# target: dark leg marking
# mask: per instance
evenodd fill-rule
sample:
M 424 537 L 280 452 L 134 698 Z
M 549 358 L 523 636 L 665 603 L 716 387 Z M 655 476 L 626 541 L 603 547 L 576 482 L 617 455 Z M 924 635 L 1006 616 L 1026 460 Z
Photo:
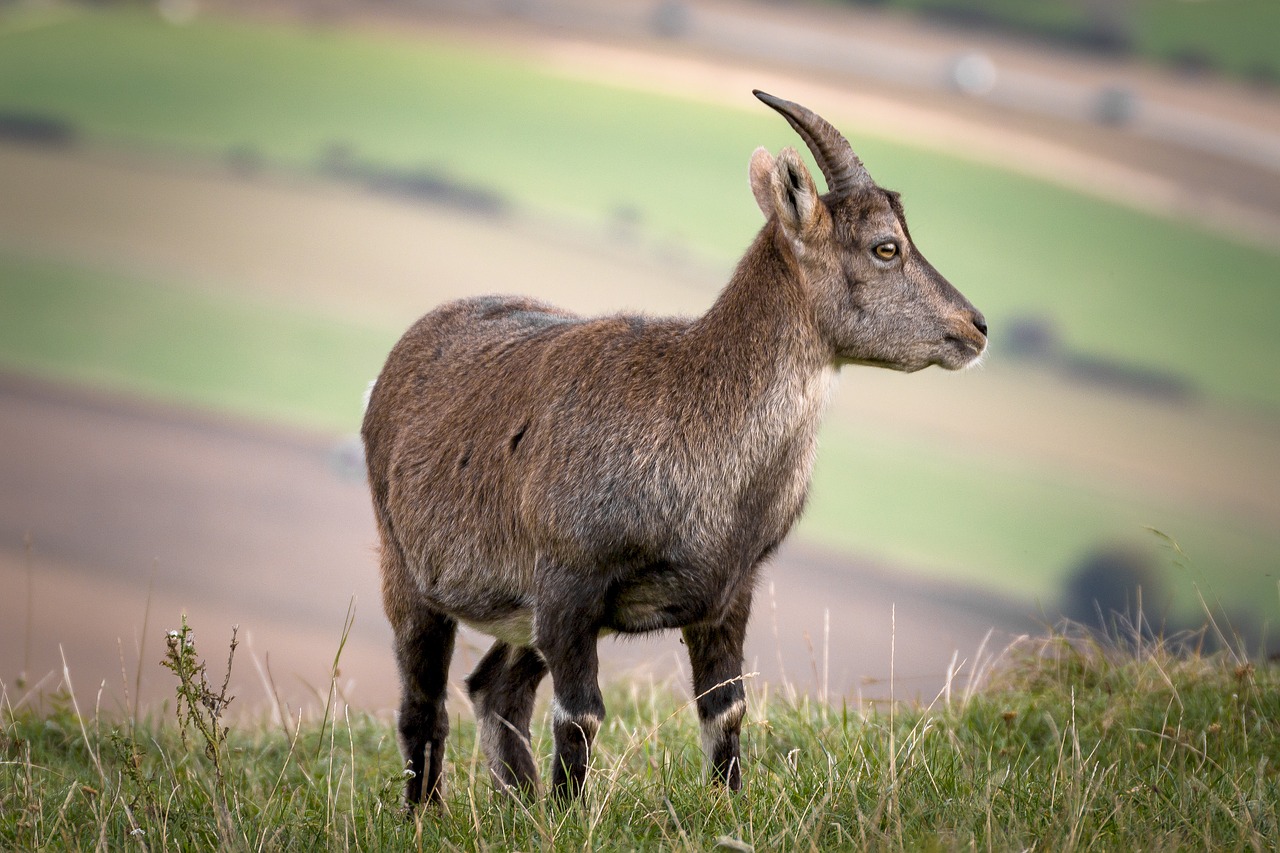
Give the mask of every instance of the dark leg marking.
M 411 808 L 424 800 L 433 805 L 439 804 L 442 796 L 442 776 L 445 742 L 450 727 L 445 704 L 449 663 L 453 652 L 457 624 L 449 616 L 424 608 L 417 608 L 405 623 L 397 626 L 395 649 L 402 685 L 402 696 L 398 726 L 401 748 L 409 774 L 405 788 L 405 804 Z
M 746 707 L 744 685 L 741 678 L 743 646 L 750 607 L 751 589 L 746 586 L 724 621 L 713 625 L 695 625 L 684 628 L 683 634 L 691 662 L 693 685 L 701 728 L 703 745 L 712 779 L 734 791 L 741 790 L 740 730 Z
M 583 589 L 582 578 L 556 577 L 549 572 L 544 577 L 549 581 L 539 595 L 541 605 L 536 617 L 537 645 L 553 678 L 554 692 L 552 707 L 555 755 L 552 764 L 552 794 L 561 801 L 578 796 L 583 788 L 591 748 L 606 711 L 598 685 L 597 637 L 601 625 L 604 595 L 594 590 Z

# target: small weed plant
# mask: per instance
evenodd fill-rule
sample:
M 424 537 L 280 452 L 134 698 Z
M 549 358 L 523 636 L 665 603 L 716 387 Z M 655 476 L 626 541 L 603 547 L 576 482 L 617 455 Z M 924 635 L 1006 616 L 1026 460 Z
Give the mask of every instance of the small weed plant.
M 186 622 L 168 635 L 164 665 L 176 676 L 176 703 L 166 715 L 119 721 L 82 714 L 68 679 L 36 712 L 29 697 L 4 694 L 0 738 L 0 848 L 227 849 L 759 849 L 1273 849 L 1280 828 L 1280 669 L 1231 649 L 1207 654 L 1192 642 L 1102 640 L 1077 629 L 1016 643 L 961 688 L 945 690 L 932 704 L 851 708 L 752 685 L 744 747 L 747 788 L 737 797 L 704 783 L 695 713 L 670 687 L 614 685 L 582 802 L 559 808 L 500 795 L 490 785 L 468 713 L 460 711 L 450 736 L 444 808 L 406 814 L 400 802 L 403 772 L 390 717 L 357 710 L 332 694 L 324 709 L 279 722 L 226 717 L 234 632 L 220 689 L 214 689 Z M 535 724 L 535 751 L 545 758 L 550 752 L 545 721 Z
M 223 724 L 223 716 L 233 697 L 227 695 L 234 655 L 237 645 L 236 630 L 233 626 L 229 648 L 226 673 L 220 691 L 214 692 L 206 677 L 206 664 L 196 654 L 193 634 L 184 614 L 180 629 L 169 631 L 166 637 L 166 652 L 161 664 L 175 675 L 178 681 L 176 692 L 176 718 L 183 745 L 189 746 L 188 731 L 194 728 L 204 745 L 204 754 L 211 764 L 216 784 L 220 790 L 226 785 L 224 768 L 227 738 L 231 729 Z

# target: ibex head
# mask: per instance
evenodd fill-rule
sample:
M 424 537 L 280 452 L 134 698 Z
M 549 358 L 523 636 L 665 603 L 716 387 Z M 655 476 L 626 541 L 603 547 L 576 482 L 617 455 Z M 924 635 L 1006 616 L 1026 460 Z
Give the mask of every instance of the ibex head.
M 759 99 L 783 115 L 806 142 L 826 180 L 829 192 L 823 196 L 794 148 L 784 148 L 776 159 L 764 147 L 754 151 L 750 168 L 751 188 L 766 219 L 777 217 L 780 238 L 795 260 L 813 301 L 814 316 L 837 361 L 913 371 L 935 364 L 953 370 L 976 364 L 988 344 L 984 317 L 928 262 L 911 240 L 898 195 L 876 185 L 846 139 L 832 125 L 805 107 L 756 90 Z

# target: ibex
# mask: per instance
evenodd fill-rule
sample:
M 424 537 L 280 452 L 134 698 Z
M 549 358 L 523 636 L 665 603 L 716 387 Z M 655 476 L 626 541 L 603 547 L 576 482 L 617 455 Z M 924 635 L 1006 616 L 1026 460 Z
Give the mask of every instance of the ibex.
M 536 688 L 548 672 L 553 680 L 553 794 L 570 798 L 582 790 L 590 750 L 606 709 L 598 684 L 599 635 L 680 629 L 689 655 L 705 754 L 712 779 L 735 791 L 741 787 L 739 736 L 744 713 L 743 644 L 758 567 L 777 547 L 802 511 L 811 475 L 818 424 L 837 369 L 851 363 L 913 372 L 934 364 L 953 370 L 976 363 L 987 344 L 985 319 L 923 256 L 910 239 L 898 194 L 878 187 L 842 135 L 824 119 L 799 105 L 756 91 L 756 97 L 783 115 L 808 145 L 829 187 L 823 196 L 794 148 L 753 152 L 749 185 L 767 221 L 714 304 L 694 320 L 620 315 L 586 319 L 531 299 L 511 296 L 472 297 L 444 305 L 422 317 L 396 344 L 371 392 L 362 431 L 381 548 L 383 595 L 403 686 L 398 731 L 407 768 L 406 802 L 439 801 L 448 717 L 445 708 L 447 675 L 459 621 L 497 638 L 466 681 L 488 765 L 500 789 L 533 793 L 539 784 L 528 737 Z

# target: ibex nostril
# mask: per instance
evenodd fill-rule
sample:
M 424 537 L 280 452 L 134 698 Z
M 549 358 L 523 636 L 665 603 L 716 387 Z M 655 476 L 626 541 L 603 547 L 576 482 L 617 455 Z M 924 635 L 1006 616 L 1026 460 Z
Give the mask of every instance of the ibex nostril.
M 972 322 L 976 329 L 985 337 L 988 335 L 988 329 L 984 317 L 980 314 L 973 317 Z

